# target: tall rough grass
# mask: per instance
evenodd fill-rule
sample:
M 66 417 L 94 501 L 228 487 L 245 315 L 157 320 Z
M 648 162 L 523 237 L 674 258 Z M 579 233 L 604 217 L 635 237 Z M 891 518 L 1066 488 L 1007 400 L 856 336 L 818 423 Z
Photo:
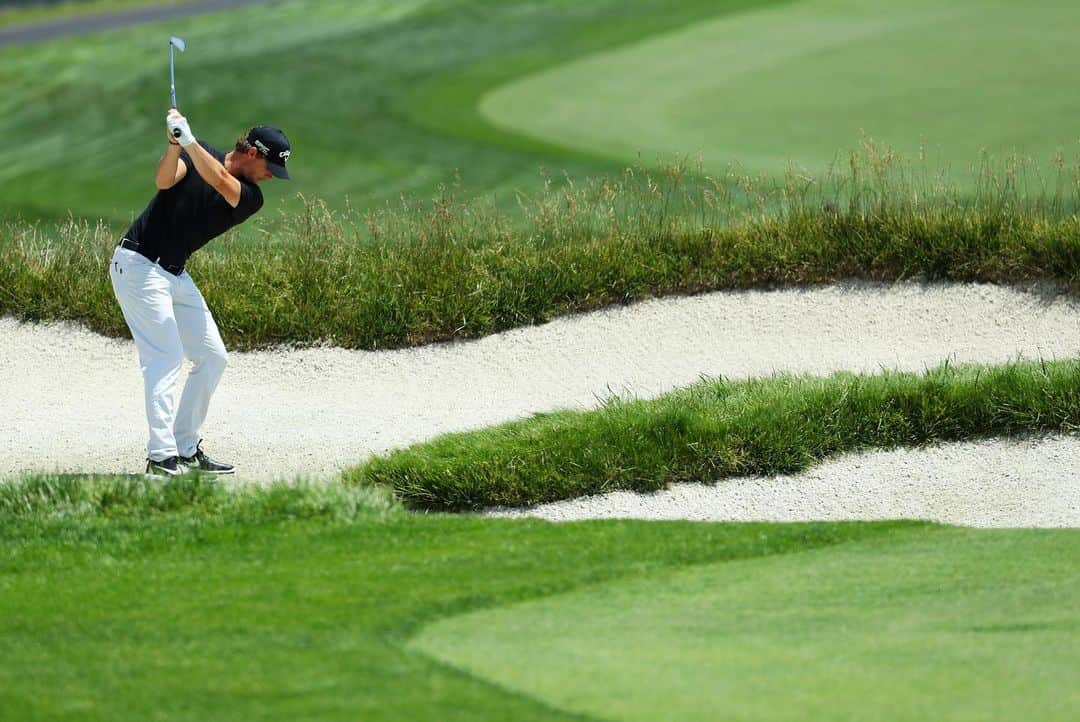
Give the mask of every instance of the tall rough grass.
M 853 278 L 887 281 L 909 278 L 1007 283 L 1048 282 L 1077 293 L 1080 283 L 1080 165 L 1060 159 L 1046 174 L 1024 160 L 981 161 L 974 194 L 961 194 L 940 174 L 930 174 L 926 162 L 907 162 L 869 142 L 820 180 L 793 171 L 779 181 L 744 176 L 735 167 L 723 177 L 710 178 L 681 162 L 657 174 L 629 168 L 621 176 L 583 182 L 553 178 L 539 194 L 518 196 L 518 212 L 506 212 L 492 200 L 458 200 L 450 187 L 426 203 L 406 200 L 394 207 L 334 214 L 319 199 L 308 199 L 299 215 L 262 222 L 263 240 L 244 244 L 226 236 L 195 256 L 189 264 L 231 348 L 248 349 L 283 343 L 377 349 L 480 336 L 573 312 L 661 295 L 784 284 L 815 284 Z M 31 320 L 71 319 L 114 337 L 127 333 L 107 280 L 106 266 L 117 239 L 107 227 L 74 220 L 51 227 L 10 220 L 0 223 L 0 314 Z
M 836 454 L 870 448 L 891 448 L 981 437 L 1080 430 L 1080 361 L 1051 362 L 1015 362 L 1001 366 L 943 365 L 924 373 L 892 372 L 875 375 L 840 373 L 827 377 L 785 375 L 745 381 L 709 380 L 653 400 L 612 400 L 596 411 L 549 413 L 488 429 L 449 435 L 368 461 L 344 474 L 352 483 L 390 487 L 411 508 L 465 510 L 494 506 L 524 506 L 616 490 L 653 491 L 675 482 L 714 481 L 733 476 L 795 473 Z

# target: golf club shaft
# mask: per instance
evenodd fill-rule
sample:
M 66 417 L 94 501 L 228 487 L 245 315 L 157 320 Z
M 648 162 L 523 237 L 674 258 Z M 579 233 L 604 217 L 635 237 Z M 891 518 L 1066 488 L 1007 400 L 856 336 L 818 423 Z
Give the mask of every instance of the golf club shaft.
M 169 50 L 170 54 L 170 83 L 171 105 L 172 108 L 176 108 L 177 104 L 175 90 L 174 54 L 174 45 L 170 42 Z

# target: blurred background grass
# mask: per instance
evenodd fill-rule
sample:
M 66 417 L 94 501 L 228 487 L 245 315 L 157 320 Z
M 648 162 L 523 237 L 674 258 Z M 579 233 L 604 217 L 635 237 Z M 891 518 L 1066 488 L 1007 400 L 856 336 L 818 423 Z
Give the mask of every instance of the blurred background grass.
M 177 57 L 177 101 L 198 135 L 225 149 L 247 126 L 265 121 L 285 128 L 294 146 L 294 183 L 274 187 L 269 195 L 289 208 L 295 190 L 325 198 L 331 207 L 374 206 L 405 194 L 424 196 L 460 176 L 464 195 L 499 194 L 511 205 L 513 188 L 541 186 L 541 166 L 578 175 L 611 172 L 612 164 L 588 161 L 544 147 L 509 148 L 490 139 L 459 139 L 451 122 L 481 89 L 456 77 L 461 70 L 485 68 L 485 82 L 495 82 L 527 67 L 539 67 L 718 12 L 715 3 L 608 2 L 578 3 L 459 2 L 410 0 L 364 2 L 281 2 L 0 51 L 0 128 L 11 151 L 0 172 L 2 208 L 26 218 L 82 217 L 121 226 L 142 209 L 152 193 L 152 169 L 161 150 L 162 118 L 168 104 L 167 36 L 172 33 L 185 38 L 189 51 Z M 436 84 L 444 94 L 436 103 L 416 89 L 423 84 Z M 414 117 L 425 116 L 432 127 L 420 127 Z
M 583 4 L 561 0 L 330 0 L 323 2 L 280 2 L 0 50 L 0 133 L 7 149 L 0 170 L 0 206 L 6 216 L 30 219 L 86 218 L 120 232 L 152 195 L 152 169 L 161 149 L 161 120 L 168 103 L 167 36 L 181 35 L 189 47 L 177 60 L 178 100 L 197 134 L 225 149 L 249 125 L 265 121 L 285 128 L 294 144 L 293 184 L 271 184 L 268 222 L 300 207 L 295 191 L 323 199 L 332 210 L 380 208 L 405 196 L 427 200 L 449 184 L 464 198 L 484 196 L 508 211 L 516 207 L 514 191 L 536 192 L 548 181 L 615 175 L 629 165 L 661 166 L 680 156 L 699 158 L 702 172 L 719 176 L 733 164 L 747 177 L 775 178 L 791 171 L 818 179 L 868 135 L 920 160 L 923 174 L 947 173 L 962 191 L 971 192 L 983 158 L 1026 157 L 1044 168 L 1075 163 L 1080 96 L 1066 91 L 1080 81 L 1080 69 L 1068 59 L 1080 5 L 1052 0 L 1032 6 L 964 0 L 942 8 L 923 0 L 900 7 L 887 2 L 740 0 L 600 0 Z M 69 13 L 95 4 L 71 3 Z M 238 236 L 255 237 L 249 225 Z

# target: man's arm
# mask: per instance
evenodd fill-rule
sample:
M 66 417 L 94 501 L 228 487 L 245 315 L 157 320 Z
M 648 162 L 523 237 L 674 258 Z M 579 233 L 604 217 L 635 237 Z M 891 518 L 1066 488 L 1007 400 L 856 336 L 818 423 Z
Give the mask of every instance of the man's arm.
M 241 185 L 238 179 L 228 172 L 220 162 L 198 143 L 194 142 L 185 148 L 192 160 L 199 175 L 219 193 L 233 209 L 239 204 L 241 192 Z
M 186 164 L 180 162 L 180 144 L 171 140 L 166 150 L 159 160 L 154 181 L 158 189 L 166 190 L 174 186 L 186 175 L 187 169 Z
M 167 117 L 167 127 L 172 135 L 188 153 L 199 175 L 221 195 L 231 207 L 235 208 L 239 204 L 241 193 L 240 181 L 230 174 L 221 163 L 196 141 L 185 118 L 175 109 L 171 109 Z

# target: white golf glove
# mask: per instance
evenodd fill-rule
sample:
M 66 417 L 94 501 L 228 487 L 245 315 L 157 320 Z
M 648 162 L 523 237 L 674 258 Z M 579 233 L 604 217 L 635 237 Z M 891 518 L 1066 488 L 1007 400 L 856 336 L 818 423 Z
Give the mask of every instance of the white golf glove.
M 176 111 L 172 111 L 167 117 L 167 126 L 170 134 L 181 146 L 186 147 L 196 141 L 190 129 L 187 119 Z

